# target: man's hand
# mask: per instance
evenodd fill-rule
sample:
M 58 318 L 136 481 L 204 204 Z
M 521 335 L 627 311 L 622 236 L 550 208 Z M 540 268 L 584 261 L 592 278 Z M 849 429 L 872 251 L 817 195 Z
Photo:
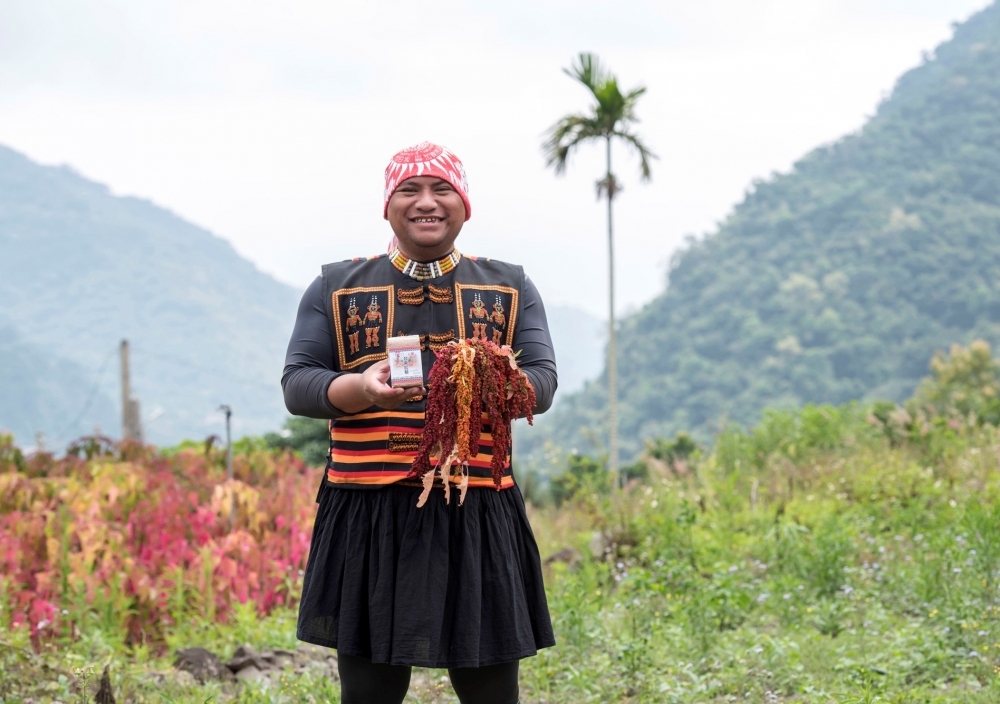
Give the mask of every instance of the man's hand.
M 390 363 L 386 360 L 371 366 L 361 374 L 345 374 L 338 377 L 330 384 L 327 393 L 330 402 L 338 409 L 348 414 L 357 413 L 373 405 L 388 410 L 394 409 L 402 404 L 426 393 L 424 387 L 391 387 L 388 383 L 390 376 Z
M 389 385 L 390 375 L 390 363 L 386 360 L 369 367 L 362 375 L 363 385 L 363 392 L 370 405 L 375 405 L 385 409 L 394 409 L 403 403 L 425 394 L 425 390 L 422 386 L 414 387 L 393 387 Z

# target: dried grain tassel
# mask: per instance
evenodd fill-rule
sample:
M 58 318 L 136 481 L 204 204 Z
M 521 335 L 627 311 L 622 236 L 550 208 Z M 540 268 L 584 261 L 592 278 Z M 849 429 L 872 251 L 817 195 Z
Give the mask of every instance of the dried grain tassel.
M 450 468 L 446 468 L 442 464 L 439 469 L 443 487 L 444 497 L 446 505 L 450 503 Z
M 480 354 L 475 357 L 473 369 L 472 389 L 470 409 L 470 418 L 468 444 L 468 458 L 478 457 L 483 424 L 482 420 L 483 414 L 483 378 L 489 375 L 489 354 Z
M 423 485 L 423 489 L 418 499 L 416 506 L 419 508 L 423 507 L 426 503 L 428 499 L 432 489 L 435 477 L 435 474 L 432 470 L 424 474 L 422 479 Z
M 516 370 L 518 369 L 516 358 L 520 352 L 514 352 L 512 348 L 507 345 L 499 346 L 499 355 L 502 356 L 507 357 L 511 369 Z
M 469 465 L 466 463 L 461 464 L 462 478 L 459 484 L 459 506 L 462 506 L 469 486 Z
M 454 446 L 455 410 L 452 393 L 448 379 L 454 359 L 451 346 L 436 353 L 436 360 L 430 371 L 427 385 L 428 391 L 425 414 L 427 420 L 418 450 L 407 476 L 411 478 L 423 479 L 428 473 L 434 474 L 431 460 L 433 456 L 441 457 L 446 451 L 450 453 Z
M 447 348 L 439 352 L 429 375 L 426 417 L 431 423 L 425 427 L 420 446 L 411 466 L 408 477 L 423 478 L 432 471 L 431 456 L 448 455 L 443 461 L 442 478 L 450 482 L 450 468 L 456 459 L 463 464 L 478 454 L 480 433 L 484 416 L 491 428 L 493 449 L 490 465 L 494 486 L 501 488 L 503 474 L 509 460 L 512 420 L 523 415 L 532 424 L 536 393 L 524 373 L 515 362 L 517 355 L 510 347 L 500 347 L 489 341 L 472 339 L 449 343 Z
M 473 404 L 472 393 L 475 386 L 475 367 L 476 349 L 466 344 L 459 344 L 448 381 L 453 384 L 453 391 L 456 413 L 456 442 L 459 449 L 458 457 L 459 461 L 466 462 L 469 458 L 470 439 L 471 409 Z M 474 421 L 479 423 L 479 418 Z
M 439 466 L 439 471 L 443 484 L 445 503 L 450 504 L 450 484 L 451 466 L 457 459 L 459 452 L 457 445 L 456 445 L 446 459 L 441 462 Z

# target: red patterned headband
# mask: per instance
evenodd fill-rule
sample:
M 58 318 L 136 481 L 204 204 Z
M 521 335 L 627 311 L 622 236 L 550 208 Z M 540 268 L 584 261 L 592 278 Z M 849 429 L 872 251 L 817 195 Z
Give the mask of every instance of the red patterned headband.
M 426 142 L 406 148 L 395 155 L 385 170 L 384 215 L 387 220 L 388 203 L 392 195 L 402 182 L 410 178 L 421 176 L 433 176 L 447 181 L 459 194 L 464 202 L 466 213 L 465 218 L 466 222 L 471 216 L 471 207 L 468 197 L 468 186 L 467 177 L 461 160 L 446 148 L 429 142 Z

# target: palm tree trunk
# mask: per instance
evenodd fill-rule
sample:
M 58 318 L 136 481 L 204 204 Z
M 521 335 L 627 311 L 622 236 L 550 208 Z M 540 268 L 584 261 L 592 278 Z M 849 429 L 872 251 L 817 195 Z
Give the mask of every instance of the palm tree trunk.
M 611 139 L 609 135 L 606 142 L 608 217 L 608 255 L 609 305 L 609 332 L 607 352 L 608 388 L 609 452 L 609 470 L 617 475 L 619 468 L 618 423 L 617 364 L 616 337 L 614 256 L 612 205 L 615 185 L 611 169 Z

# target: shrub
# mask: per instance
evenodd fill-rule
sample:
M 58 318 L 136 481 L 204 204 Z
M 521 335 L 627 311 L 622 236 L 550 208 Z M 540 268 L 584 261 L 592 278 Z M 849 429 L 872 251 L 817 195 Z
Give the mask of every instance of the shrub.
M 611 477 L 603 460 L 597 460 L 589 456 L 576 453 L 572 453 L 567 457 L 564 471 L 551 479 L 551 497 L 557 505 L 580 494 L 597 495 L 607 493 L 611 487 Z
M 982 423 L 1000 425 L 1000 363 L 993 359 L 990 346 L 986 341 L 979 340 L 966 347 L 956 344 L 952 346 L 948 354 L 936 353 L 930 364 L 932 375 L 921 383 L 908 406 L 913 411 L 924 410 L 934 416 L 967 419 L 971 417 Z
M 298 453 L 309 466 L 318 467 L 325 464 L 329 448 L 330 438 L 327 420 L 300 417 L 287 418 L 282 433 L 269 433 L 264 436 L 264 440 L 267 446 L 273 449 L 282 449 L 289 448 Z

